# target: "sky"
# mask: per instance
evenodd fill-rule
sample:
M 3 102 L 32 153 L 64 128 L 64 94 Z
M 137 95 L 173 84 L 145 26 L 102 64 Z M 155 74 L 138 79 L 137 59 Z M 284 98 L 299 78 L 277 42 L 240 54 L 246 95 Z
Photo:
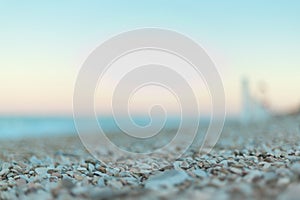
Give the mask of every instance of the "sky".
M 210 57 L 214 60 L 223 80 L 225 90 L 227 114 L 237 114 L 241 108 L 241 87 L 240 82 L 243 77 L 248 77 L 253 94 L 259 97 L 258 85 L 264 83 L 267 89 L 266 96 L 272 110 L 277 111 L 284 111 L 297 107 L 300 102 L 300 57 L 300 5 L 299 1 L 217 1 L 169 1 L 163 0 L 141 1 L 29 1 L 0 0 L 0 115 L 68 115 L 72 113 L 72 101 L 74 85 L 78 71 L 90 52 L 104 41 L 117 34 L 129 30 L 146 27 L 156 27 L 169 29 L 177 31 L 188 36 L 205 48 Z

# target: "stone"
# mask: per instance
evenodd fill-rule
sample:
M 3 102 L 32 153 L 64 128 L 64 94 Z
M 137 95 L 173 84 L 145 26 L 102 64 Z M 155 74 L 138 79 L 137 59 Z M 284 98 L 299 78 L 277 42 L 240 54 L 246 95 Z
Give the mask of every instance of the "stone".
M 300 175 L 300 163 L 296 163 L 292 164 L 290 168 L 292 172 L 293 172 L 298 175 Z
M 21 186 L 25 186 L 27 183 L 28 182 L 24 179 L 19 179 L 17 180 L 16 181 L 16 185 L 20 187 Z
M 44 167 L 37 167 L 39 168 L 35 168 L 35 171 L 38 175 L 43 176 L 47 175 L 47 173 L 48 169 Z
M 186 172 L 185 172 L 181 170 L 169 170 L 150 177 L 145 183 L 145 188 L 151 189 L 155 190 L 160 189 L 163 187 L 173 187 L 176 185 L 177 185 L 181 184 L 190 179 Z
M 244 179 L 248 182 L 252 182 L 257 179 L 261 178 L 263 173 L 261 171 L 257 170 L 251 170 L 245 177 L 244 175 Z
M 274 172 L 267 172 L 263 174 L 264 180 L 268 183 L 276 181 L 278 177 L 276 173 Z
M 88 169 L 91 174 L 95 169 L 94 165 L 90 163 L 88 163 Z
M 116 189 L 121 189 L 123 186 L 123 184 L 119 181 L 115 179 L 112 179 L 107 181 L 107 185 L 112 187 Z
M 197 177 L 204 178 L 208 177 L 207 173 L 203 170 L 201 169 L 195 169 L 197 170 L 193 170 L 193 172 Z
M 9 169 L 5 168 L 4 170 L 3 168 L 0 172 L 0 176 L 5 176 L 9 173 Z
M 97 185 L 101 187 L 105 187 L 106 186 L 104 178 L 100 177 L 98 181 L 97 180 Z
M 57 182 L 58 181 L 58 177 L 54 176 L 50 176 L 49 179 L 50 182 Z
M 282 177 L 284 178 L 279 178 L 277 182 L 277 185 L 280 186 L 285 186 L 289 184 L 290 183 L 290 179 L 287 177 Z
M 65 188 L 69 190 L 73 188 L 74 186 L 75 188 L 75 185 L 72 180 L 72 179 L 69 178 L 65 178 L 61 180 L 60 183 L 63 188 Z
M 288 186 L 286 190 L 279 195 L 278 199 L 281 200 L 298 200 L 299 198 L 300 185 L 299 183 L 295 183 L 293 184 Z
M 87 187 L 75 187 L 71 189 L 71 194 L 76 196 L 79 197 L 86 196 L 84 197 L 88 196 L 88 194 L 89 188 Z
M 88 172 L 86 171 L 88 170 L 84 167 L 78 167 L 77 170 L 78 171 L 82 173 Z
M 37 166 L 42 165 L 42 161 L 37 158 L 34 156 L 32 156 L 29 161 L 30 161 L 31 164 L 35 166 Z
M 230 167 L 229 170 L 234 173 L 240 175 L 242 175 L 243 171 L 242 169 L 234 167 Z

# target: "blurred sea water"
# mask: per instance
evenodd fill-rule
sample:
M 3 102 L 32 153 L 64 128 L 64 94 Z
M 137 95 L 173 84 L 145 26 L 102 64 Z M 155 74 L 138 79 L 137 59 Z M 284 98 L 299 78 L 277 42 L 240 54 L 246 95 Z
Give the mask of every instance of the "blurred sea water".
M 0 138 L 9 138 L 32 137 L 39 137 L 56 135 L 65 134 L 75 134 L 76 132 L 75 126 L 72 117 L 0 117 Z
M 71 135 L 77 135 L 75 123 L 72 117 L 20 117 L 2 116 L 0 119 L 0 139 L 10 138 L 9 139 L 28 137 L 46 137 L 50 136 Z M 111 132 L 120 130 L 112 117 L 107 117 L 103 118 L 98 118 L 99 121 L 104 131 L 111 131 Z M 166 121 L 165 126 L 170 129 L 178 127 L 180 120 L 179 118 L 171 118 Z M 145 126 L 151 122 L 148 117 L 140 117 L 134 117 L 133 119 L 136 124 L 140 126 Z M 87 126 L 89 126 L 87 122 Z

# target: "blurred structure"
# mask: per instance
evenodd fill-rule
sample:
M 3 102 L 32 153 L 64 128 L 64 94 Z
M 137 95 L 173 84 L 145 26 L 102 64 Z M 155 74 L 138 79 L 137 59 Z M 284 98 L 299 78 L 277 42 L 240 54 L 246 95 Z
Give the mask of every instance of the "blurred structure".
M 294 116 L 300 116 L 300 102 L 299 105 L 292 109 L 293 110 L 288 111 L 287 115 Z
M 241 122 L 247 124 L 245 123 L 261 121 L 268 119 L 270 117 L 270 113 L 268 109 L 267 108 L 267 104 L 265 100 L 264 95 L 266 91 L 266 87 L 264 86 L 260 88 L 260 92 L 261 92 L 263 97 L 260 101 L 256 99 L 251 95 L 249 87 L 249 82 L 245 77 L 242 81 L 242 107 L 241 118 Z

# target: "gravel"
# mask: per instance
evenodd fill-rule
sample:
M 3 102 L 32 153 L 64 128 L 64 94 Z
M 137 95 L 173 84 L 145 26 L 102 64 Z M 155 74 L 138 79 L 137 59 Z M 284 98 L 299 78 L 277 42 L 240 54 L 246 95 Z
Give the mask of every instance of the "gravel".
M 294 127 L 299 127 L 299 117 L 286 117 L 275 118 L 270 121 L 247 125 L 243 125 L 233 122 L 226 124 L 219 142 L 210 154 L 202 154 L 195 152 L 191 152 L 176 161 L 169 159 L 169 155 L 177 148 L 181 148 L 180 144 L 169 151 L 151 155 L 124 158 L 104 150 L 100 154 L 106 163 L 97 160 L 88 153 L 77 137 L 44 138 L 31 138 L 8 141 L 0 141 L 1 148 L 0 157 L 0 199 L 131 199 L 135 198 L 152 199 L 278 199 L 299 199 L 300 191 L 300 137 L 299 130 Z

